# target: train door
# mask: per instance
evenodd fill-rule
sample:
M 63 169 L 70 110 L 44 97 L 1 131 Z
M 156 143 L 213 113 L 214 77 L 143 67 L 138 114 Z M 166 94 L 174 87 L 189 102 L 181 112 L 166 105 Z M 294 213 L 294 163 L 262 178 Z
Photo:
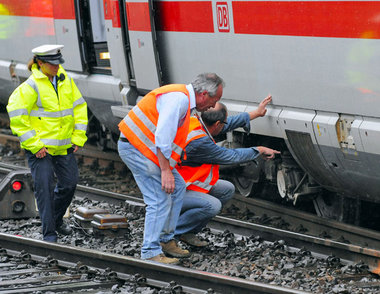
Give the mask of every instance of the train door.
M 103 0 L 105 21 L 106 33 L 112 71 L 112 75 L 116 78 L 120 79 L 121 84 L 126 88 L 135 86 L 135 81 L 132 63 L 126 17 L 125 0 Z
M 58 4 L 53 6 L 55 35 L 57 44 L 64 44 L 65 46 L 63 53 L 65 61 L 64 67 L 68 70 L 78 71 L 79 72 L 83 71 L 81 56 L 78 52 L 80 52 L 80 45 L 78 42 L 78 27 L 76 23 L 76 17 L 74 9 L 75 5 L 73 1 L 63 1 Z M 37 7 L 34 9 L 41 9 L 41 5 L 40 1 L 34 1 Z
M 162 77 L 157 48 L 156 43 L 156 34 L 154 21 L 153 4 L 153 0 L 126 0 L 127 25 L 134 73 L 135 74 L 136 86 L 139 90 L 150 90 L 159 87 L 162 82 Z
M 142 94 L 161 85 L 161 72 L 156 45 L 156 35 L 153 16 L 152 0 L 75 0 L 79 41 L 84 68 L 89 73 L 111 74 L 116 78 L 120 79 L 122 85 L 139 89 Z
M 82 61 L 84 71 L 91 73 L 111 74 L 110 58 L 108 49 L 103 5 L 102 1 L 90 0 L 75 0 L 75 6 L 77 18 L 77 22 L 79 42 Z

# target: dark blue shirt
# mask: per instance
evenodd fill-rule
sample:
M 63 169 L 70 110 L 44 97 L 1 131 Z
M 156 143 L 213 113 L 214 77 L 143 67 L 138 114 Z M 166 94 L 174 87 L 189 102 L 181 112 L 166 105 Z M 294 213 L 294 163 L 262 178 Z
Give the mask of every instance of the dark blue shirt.
M 253 160 L 259 155 L 259 151 L 255 147 L 247 148 L 239 148 L 233 149 L 222 147 L 214 143 L 214 141 L 208 136 L 207 136 L 191 141 L 186 147 L 185 151 L 186 151 L 187 158 L 185 161 L 182 157 L 182 165 L 189 166 L 198 166 L 202 164 L 214 164 L 225 165 L 241 163 Z M 228 116 L 227 121 L 220 134 L 224 134 L 237 128 L 241 127 L 248 132 L 250 131 L 250 121 L 248 113 L 242 113 L 238 115 L 229 117 Z

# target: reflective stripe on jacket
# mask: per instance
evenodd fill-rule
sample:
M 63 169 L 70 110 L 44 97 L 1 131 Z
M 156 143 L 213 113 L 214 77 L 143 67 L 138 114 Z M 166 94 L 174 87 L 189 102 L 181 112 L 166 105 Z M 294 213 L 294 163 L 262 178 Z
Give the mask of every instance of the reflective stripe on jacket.
M 143 97 L 124 118 L 119 124 L 119 128 L 121 132 L 129 141 L 137 149 L 145 156 L 151 160 L 159 166 L 159 162 L 157 157 L 152 150 L 155 146 L 155 135 L 159 114 L 156 105 L 157 99 L 160 95 L 171 92 L 183 92 L 189 99 L 189 104 L 186 116 L 183 124 L 178 129 L 172 144 L 172 153 L 169 162 L 172 170 L 180 160 L 181 154 L 186 142 L 186 138 L 188 133 L 190 114 L 190 99 L 188 90 L 186 89 L 186 85 L 172 84 L 155 89 Z
M 204 164 L 195 167 L 189 166 L 177 165 L 176 168 L 186 182 L 187 189 L 200 192 L 207 193 L 211 190 L 212 186 L 216 183 L 219 178 L 219 165 L 211 164 Z M 191 117 L 190 120 L 189 133 L 187 137 L 186 146 L 192 141 L 202 137 L 208 136 L 198 119 L 195 117 Z
M 63 73 L 66 76 L 64 80 L 57 81 L 57 93 L 53 85 L 48 78 L 38 68 L 35 63 L 32 67 L 32 75 L 13 92 L 10 97 L 8 102 L 7 109 L 10 119 L 10 125 L 12 132 L 20 138 L 21 147 L 34 153 L 38 152 L 41 148 L 46 147 L 50 155 L 63 155 L 67 154 L 67 150 L 74 144 L 78 146 L 83 146 L 87 139 L 86 135 L 87 121 L 87 105 L 80 92 L 73 81 L 60 65 L 57 76 Z

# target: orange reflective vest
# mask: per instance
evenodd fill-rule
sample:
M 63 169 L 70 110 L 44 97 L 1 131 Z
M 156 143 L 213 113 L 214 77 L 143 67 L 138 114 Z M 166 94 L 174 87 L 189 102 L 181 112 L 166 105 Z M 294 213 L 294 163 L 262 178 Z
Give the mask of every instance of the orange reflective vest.
M 189 105 L 185 119 L 182 125 L 178 128 L 176 136 L 172 144 L 172 151 L 171 158 L 168 159 L 172 170 L 180 160 L 181 153 L 186 143 L 186 139 L 188 132 L 190 117 L 190 97 L 186 85 L 175 84 L 171 84 L 156 89 L 150 92 L 142 98 L 124 118 L 118 125 L 121 132 L 129 141 L 129 142 L 145 156 L 151 160 L 159 166 L 159 162 L 156 154 L 152 151 L 155 147 L 155 135 L 159 114 L 156 105 L 157 99 L 160 95 L 171 92 L 181 92 L 187 95 L 189 99 Z
M 178 164 L 176 168 L 186 182 L 187 189 L 204 193 L 208 193 L 219 178 L 219 165 L 213 164 L 202 164 L 202 165 L 195 167 L 179 165 Z M 186 145 L 192 141 L 202 137 L 208 136 L 206 132 L 203 128 L 199 120 L 195 117 L 191 117 L 190 120 L 189 133 L 187 137 Z

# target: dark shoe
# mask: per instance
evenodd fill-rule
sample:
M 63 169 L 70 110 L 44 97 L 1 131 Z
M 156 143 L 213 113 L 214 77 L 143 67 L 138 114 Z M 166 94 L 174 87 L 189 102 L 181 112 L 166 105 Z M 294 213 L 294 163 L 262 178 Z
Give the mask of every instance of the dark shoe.
M 148 259 L 148 260 L 157 262 L 167 264 L 178 264 L 179 262 L 180 261 L 176 258 L 171 258 L 167 257 L 162 253 L 158 255 Z
M 195 234 L 191 233 L 186 233 L 188 234 L 182 234 L 179 239 L 180 240 L 192 246 L 199 247 L 204 247 L 208 245 L 208 242 L 200 240 Z
M 61 234 L 62 235 L 70 235 L 72 234 L 72 230 L 70 226 L 67 224 L 63 223 L 61 226 L 56 228 L 57 233 Z
M 191 254 L 188 250 L 184 250 L 179 247 L 178 246 L 175 240 L 174 239 L 166 243 L 160 243 L 163 251 L 164 253 L 169 255 L 175 257 L 181 258 L 190 256 Z

